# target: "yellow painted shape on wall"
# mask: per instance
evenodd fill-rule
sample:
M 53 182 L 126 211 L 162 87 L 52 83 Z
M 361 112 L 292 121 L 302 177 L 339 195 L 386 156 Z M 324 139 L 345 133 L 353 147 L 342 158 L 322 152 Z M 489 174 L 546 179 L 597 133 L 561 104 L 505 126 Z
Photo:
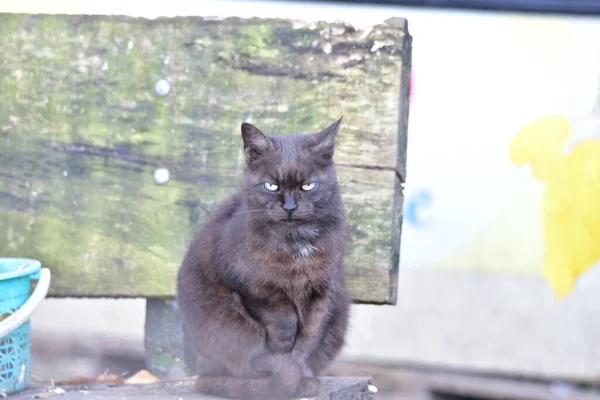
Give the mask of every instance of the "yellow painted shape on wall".
M 546 188 L 543 200 L 544 234 L 546 253 L 544 264 L 544 276 L 553 287 L 557 296 L 561 297 L 572 291 L 577 278 L 600 260 L 600 140 L 588 140 L 577 143 L 570 152 L 564 152 L 564 147 L 571 134 L 571 124 L 569 118 L 562 116 L 552 116 L 543 118 L 526 127 L 515 136 L 510 147 L 510 157 L 516 165 L 530 164 L 536 177 L 545 182 Z
M 567 117 L 561 116 L 550 116 L 538 120 L 524 128 L 518 133 L 512 141 L 510 147 L 510 156 L 512 161 L 517 165 L 521 165 L 527 163 L 531 164 L 535 177 L 541 180 L 546 180 L 552 173 L 552 171 L 558 163 L 562 149 L 564 145 L 571 135 L 571 122 Z

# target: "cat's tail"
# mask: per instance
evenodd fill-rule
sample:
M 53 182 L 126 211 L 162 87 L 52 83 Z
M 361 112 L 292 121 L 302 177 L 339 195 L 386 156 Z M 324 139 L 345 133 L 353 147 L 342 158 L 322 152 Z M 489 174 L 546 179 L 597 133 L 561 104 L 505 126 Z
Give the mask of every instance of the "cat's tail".
M 288 399 L 294 396 L 300 384 L 301 378 L 300 370 L 295 362 L 291 362 L 282 355 L 268 355 L 268 359 L 264 359 L 258 364 L 267 365 L 271 375 L 266 377 L 258 378 L 243 378 L 231 376 L 199 376 L 195 383 L 195 389 L 200 392 L 207 394 L 234 399 L 251 400 L 275 400 Z

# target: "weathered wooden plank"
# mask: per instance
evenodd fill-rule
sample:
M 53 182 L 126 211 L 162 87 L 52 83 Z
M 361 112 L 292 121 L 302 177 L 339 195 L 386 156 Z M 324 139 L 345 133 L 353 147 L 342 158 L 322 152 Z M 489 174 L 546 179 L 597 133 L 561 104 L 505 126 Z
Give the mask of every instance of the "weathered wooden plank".
M 176 18 L 155 20 L 99 16 L 56 16 L 0 14 L 0 160 L 0 254 L 35 257 L 53 270 L 53 296 L 124 296 L 169 297 L 174 294 L 174 276 L 189 240 L 213 207 L 237 187 L 243 162 L 239 124 L 249 119 L 266 132 L 281 133 L 317 130 L 343 114 L 344 125 L 338 141 L 336 160 L 353 233 L 348 263 L 349 285 L 357 302 L 394 302 L 400 236 L 402 199 L 401 182 L 405 165 L 405 138 L 410 40 L 403 20 L 391 20 L 364 33 L 344 24 L 304 23 L 281 20 Z M 157 168 L 168 168 L 171 180 L 165 185 L 156 184 L 152 175 Z M 170 84 L 170 92 L 162 97 L 164 87 L 154 87 L 161 79 Z

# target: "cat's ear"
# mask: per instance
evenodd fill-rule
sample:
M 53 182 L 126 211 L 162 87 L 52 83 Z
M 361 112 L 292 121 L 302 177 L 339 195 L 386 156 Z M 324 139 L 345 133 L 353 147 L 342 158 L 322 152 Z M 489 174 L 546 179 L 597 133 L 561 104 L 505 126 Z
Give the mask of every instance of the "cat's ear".
M 329 161 L 332 159 L 335 149 L 335 139 L 338 133 L 343 117 L 341 118 L 328 127 L 321 131 L 312 135 L 313 137 L 313 141 L 309 147 L 312 152 L 319 155 L 323 161 Z
M 244 144 L 244 149 L 247 161 L 250 162 L 255 160 L 274 148 L 273 144 L 268 137 L 263 134 L 260 130 L 251 124 L 244 122 L 241 126 L 241 131 Z

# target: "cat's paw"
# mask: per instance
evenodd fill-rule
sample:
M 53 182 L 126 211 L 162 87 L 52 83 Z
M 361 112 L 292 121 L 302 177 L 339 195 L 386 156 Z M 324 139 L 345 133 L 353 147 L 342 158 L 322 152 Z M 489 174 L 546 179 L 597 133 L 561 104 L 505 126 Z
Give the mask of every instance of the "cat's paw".
M 267 334 L 266 343 L 269 350 L 274 353 L 290 353 L 293 349 L 297 334 L 295 325 L 289 324 L 284 324 L 283 326 L 271 325 L 266 327 Z
M 290 338 L 282 337 L 278 338 L 268 337 L 267 340 L 267 347 L 270 352 L 277 353 L 289 353 L 292 351 L 294 343 L 294 337 Z
M 299 370 L 299 369 L 295 361 L 288 354 L 272 353 L 266 353 L 253 358 L 250 364 L 251 368 L 256 371 L 267 371 L 273 373 L 277 373 L 282 367 L 287 366 L 294 367 L 294 369 Z
M 316 378 L 303 378 L 300 382 L 295 394 L 295 397 L 300 398 L 306 398 L 317 397 L 321 390 L 321 382 Z

